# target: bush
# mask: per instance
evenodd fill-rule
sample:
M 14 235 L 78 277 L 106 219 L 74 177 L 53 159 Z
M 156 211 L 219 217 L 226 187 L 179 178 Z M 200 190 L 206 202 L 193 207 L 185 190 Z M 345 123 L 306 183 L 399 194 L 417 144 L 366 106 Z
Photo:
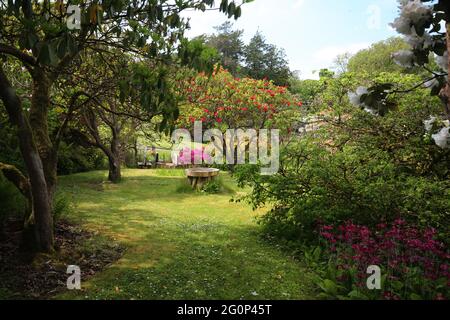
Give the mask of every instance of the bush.
M 22 218 L 22 217 L 25 212 L 26 204 L 26 200 L 13 184 L 6 180 L 1 172 L 0 173 L 0 225 L 6 219 L 13 216 Z
M 104 155 L 101 151 L 95 148 L 84 148 L 75 144 L 68 144 L 62 141 L 61 144 L 58 155 L 58 175 L 68 175 L 70 174 L 108 168 L 108 164 Z
M 250 202 L 255 208 L 270 205 L 270 211 L 260 219 L 267 233 L 315 246 L 319 241 L 314 231 L 318 223 L 339 224 L 351 219 L 358 224 L 374 227 L 382 221 L 390 223 L 400 216 L 421 228 L 437 228 L 439 239 L 448 244 L 450 237 L 449 229 L 450 187 L 450 150 L 440 148 L 431 141 L 424 128 L 423 121 L 437 108 L 432 100 L 428 109 L 417 105 L 417 101 L 428 101 L 426 97 L 412 95 L 398 105 L 398 109 L 382 117 L 372 115 L 359 109 L 342 107 L 346 115 L 337 117 L 333 110 L 327 110 L 328 114 L 315 131 L 291 139 L 289 144 L 282 146 L 279 173 L 272 176 L 260 176 L 258 166 L 237 166 L 234 174 L 241 186 L 250 186 L 253 191 L 242 199 Z
M 66 217 L 72 213 L 74 208 L 74 203 L 67 193 L 62 192 L 58 192 L 54 200 L 53 205 L 53 209 L 54 221 L 55 223 L 62 219 Z
M 233 188 L 227 184 L 220 175 L 213 180 L 203 186 L 200 190 L 196 190 L 192 188 L 187 179 L 182 180 L 177 187 L 176 192 L 179 193 L 194 193 L 199 192 L 207 194 L 230 194 L 234 193 Z

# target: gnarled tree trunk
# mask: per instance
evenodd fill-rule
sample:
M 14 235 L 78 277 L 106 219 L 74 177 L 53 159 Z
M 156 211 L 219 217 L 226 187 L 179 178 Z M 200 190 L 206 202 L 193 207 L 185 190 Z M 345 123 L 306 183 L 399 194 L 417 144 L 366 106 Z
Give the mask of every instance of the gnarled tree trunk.
M 56 190 L 57 176 L 57 149 L 53 144 L 50 137 L 48 125 L 48 113 L 50 106 L 50 91 L 52 83 L 45 71 L 37 67 L 35 67 L 33 74 L 33 90 L 30 113 L 30 122 L 37 147 L 43 166 L 47 186 L 47 190 L 50 203 L 52 205 Z
M 33 201 L 34 223 L 32 227 L 35 242 L 34 247 L 40 251 L 49 252 L 53 250 L 53 220 L 50 200 L 48 194 L 48 189 L 43 166 L 30 124 L 24 115 L 22 109 L 22 104 L 14 89 L 12 88 L 1 67 L 0 68 L 0 96 L 6 109 L 11 122 L 16 128 L 21 152 L 28 172 L 31 188 L 31 192 Z

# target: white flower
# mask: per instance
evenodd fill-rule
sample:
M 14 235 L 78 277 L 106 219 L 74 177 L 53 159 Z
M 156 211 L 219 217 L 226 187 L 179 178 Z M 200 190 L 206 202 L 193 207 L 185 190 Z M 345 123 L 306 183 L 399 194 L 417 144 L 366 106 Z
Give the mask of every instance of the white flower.
M 449 146 L 450 134 L 450 128 L 446 127 L 444 127 L 436 134 L 432 135 L 432 137 L 434 140 L 437 146 L 444 149 L 448 147 Z
M 400 15 L 391 25 L 398 32 L 405 35 L 412 35 L 415 31 L 414 25 L 422 20 L 428 19 L 432 15 L 432 11 L 430 7 L 424 4 L 419 0 L 407 1 L 409 0 L 400 0 L 400 7 L 401 11 Z
M 410 35 L 406 36 L 406 40 L 407 42 L 412 48 L 417 49 L 425 49 L 430 48 L 433 44 L 433 40 L 431 36 L 428 32 L 425 32 L 423 36 L 421 37 L 416 33 L 415 28 L 414 30 Z
M 414 54 L 412 51 L 408 50 L 401 50 L 397 52 L 392 54 L 393 60 L 394 58 L 395 63 L 403 67 L 413 67 L 414 65 Z
M 448 60 L 449 56 L 448 55 L 448 51 L 446 51 L 443 56 L 436 56 L 436 62 L 441 69 L 445 71 L 449 70 L 448 69 Z
M 377 111 L 368 107 L 365 107 L 364 110 L 365 111 L 373 115 L 378 115 Z
M 361 106 L 364 104 L 361 102 L 361 98 L 364 94 L 368 94 L 368 89 L 365 87 L 360 86 L 360 87 L 357 88 L 356 92 L 349 92 L 348 95 L 349 99 L 351 103 L 352 104 L 356 106 Z
M 440 85 L 439 81 L 435 78 L 433 79 L 428 81 L 424 83 L 424 87 L 427 88 L 434 88 L 436 86 Z
M 424 121 L 425 129 L 428 133 L 429 132 L 432 130 L 433 126 L 437 119 L 436 117 L 432 116 L 431 115 L 429 119 Z

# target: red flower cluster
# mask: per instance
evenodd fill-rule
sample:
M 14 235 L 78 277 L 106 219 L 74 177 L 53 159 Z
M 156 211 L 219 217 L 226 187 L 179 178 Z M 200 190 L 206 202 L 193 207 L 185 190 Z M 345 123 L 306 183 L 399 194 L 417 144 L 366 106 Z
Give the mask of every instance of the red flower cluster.
M 293 109 L 298 106 L 302 106 L 302 102 L 298 101 L 292 94 L 290 94 L 287 87 L 277 86 L 267 79 L 261 80 L 246 78 L 235 78 L 227 71 L 222 68 L 215 71 L 212 79 L 201 73 L 193 78 L 185 80 L 181 89 L 189 103 L 182 107 L 181 123 L 188 127 L 192 125 L 195 121 L 201 121 L 208 125 L 212 126 L 222 123 L 231 127 L 236 127 L 245 126 L 250 123 L 254 123 L 258 127 L 265 125 L 267 120 L 276 118 L 277 115 L 285 111 L 289 111 L 289 106 Z

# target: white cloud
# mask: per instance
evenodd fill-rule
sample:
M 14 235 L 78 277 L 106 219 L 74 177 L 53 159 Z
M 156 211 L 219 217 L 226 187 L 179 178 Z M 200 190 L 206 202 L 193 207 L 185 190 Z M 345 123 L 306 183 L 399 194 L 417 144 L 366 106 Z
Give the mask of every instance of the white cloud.
M 348 53 L 354 54 L 361 50 L 369 47 L 371 43 L 362 42 L 364 43 L 355 43 L 347 45 L 341 46 L 329 46 L 322 48 L 314 54 L 314 61 L 321 64 L 325 66 L 331 65 L 336 57 L 341 54 Z
M 301 72 L 301 78 L 306 79 L 319 79 L 318 70 L 325 68 L 330 68 L 337 56 L 345 53 L 349 53 L 354 54 L 363 49 L 367 48 L 372 44 L 363 42 L 361 43 L 355 43 L 346 45 L 342 45 L 328 46 L 322 48 L 315 52 L 310 58 L 306 67 L 304 62 L 298 65 Z
M 293 8 L 298 9 L 302 7 L 305 3 L 305 0 L 298 0 L 294 3 Z

